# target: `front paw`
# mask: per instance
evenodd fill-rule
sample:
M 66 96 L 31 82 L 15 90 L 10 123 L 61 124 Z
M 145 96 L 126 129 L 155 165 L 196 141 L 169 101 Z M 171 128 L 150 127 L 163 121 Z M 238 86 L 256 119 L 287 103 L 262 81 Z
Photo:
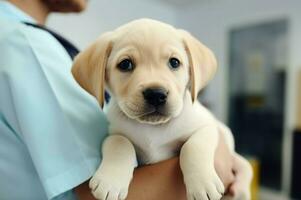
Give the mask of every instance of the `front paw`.
M 212 171 L 208 173 L 204 172 L 192 173 L 188 176 L 184 175 L 185 183 L 187 191 L 187 199 L 190 200 L 220 200 L 222 197 L 225 191 L 224 186 L 220 179 L 217 175 L 214 169 L 209 171 Z
M 99 200 L 122 200 L 126 199 L 128 191 L 128 189 L 131 178 L 124 176 L 119 176 L 113 173 L 104 173 L 100 170 L 96 172 L 96 173 L 91 179 L 89 185 L 90 188 L 94 197 Z

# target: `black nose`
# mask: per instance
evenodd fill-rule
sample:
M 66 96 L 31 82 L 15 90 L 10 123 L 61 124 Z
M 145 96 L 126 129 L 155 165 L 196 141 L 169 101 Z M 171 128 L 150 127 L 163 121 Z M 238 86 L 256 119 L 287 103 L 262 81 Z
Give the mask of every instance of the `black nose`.
M 156 106 L 164 105 L 166 103 L 167 97 L 168 92 L 165 89 L 161 88 L 149 88 L 143 91 L 143 93 L 144 98 L 147 102 L 147 103 L 151 105 Z

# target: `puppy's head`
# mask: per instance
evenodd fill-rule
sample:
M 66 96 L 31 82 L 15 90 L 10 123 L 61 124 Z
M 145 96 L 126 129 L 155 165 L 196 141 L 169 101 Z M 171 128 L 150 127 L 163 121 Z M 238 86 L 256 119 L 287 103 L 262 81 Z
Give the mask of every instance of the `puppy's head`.
M 128 117 L 143 123 L 154 124 L 158 124 L 165 123 L 171 119 L 178 116 L 183 108 L 184 98 L 186 90 L 190 90 L 192 102 L 196 100 L 198 92 L 202 89 L 213 76 L 216 70 L 216 61 L 212 52 L 187 32 L 182 30 L 178 30 L 169 25 L 154 20 L 146 19 L 143 19 L 134 21 L 119 28 L 112 32 L 103 34 L 100 38 L 87 49 L 78 55 L 75 60 L 72 70 L 73 75 L 79 84 L 91 94 L 97 98 L 102 107 L 104 103 L 104 92 L 105 87 L 117 103 L 123 113 Z

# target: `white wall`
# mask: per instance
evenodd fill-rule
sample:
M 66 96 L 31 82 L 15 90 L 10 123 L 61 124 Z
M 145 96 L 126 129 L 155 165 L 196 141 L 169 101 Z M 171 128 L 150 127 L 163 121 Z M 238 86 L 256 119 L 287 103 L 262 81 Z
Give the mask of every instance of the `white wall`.
M 146 0 L 90 0 L 86 11 L 80 14 L 53 14 L 50 18 L 47 25 L 57 31 L 61 33 L 81 48 L 85 47 L 103 32 L 112 30 L 117 27 L 131 20 L 145 17 L 157 19 L 168 23 L 175 24 L 175 14 L 173 9 L 162 2 Z
M 284 143 L 283 162 L 284 166 L 283 175 L 284 173 L 283 190 L 286 194 L 289 190 L 290 174 L 290 153 L 292 141 L 292 130 L 295 126 L 296 94 L 296 72 L 301 70 L 301 1 L 299 0 L 244 0 L 220 0 L 218 1 L 195 4 L 189 7 L 178 8 L 176 21 L 178 26 L 188 30 L 196 36 L 214 51 L 219 61 L 219 70 L 217 76 L 210 85 L 207 98 L 212 102 L 215 114 L 222 120 L 227 121 L 227 88 L 228 82 L 227 77 L 231 80 L 231 75 L 228 76 L 228 34 L 231 29 L 235 27 L 244 26 L 251 24 L 261 23 L 265 21 L 271 21 L 285 18 L 289 20 L 289 65 L 287 71 L 288 76 L 286 90 L 286 103 Z

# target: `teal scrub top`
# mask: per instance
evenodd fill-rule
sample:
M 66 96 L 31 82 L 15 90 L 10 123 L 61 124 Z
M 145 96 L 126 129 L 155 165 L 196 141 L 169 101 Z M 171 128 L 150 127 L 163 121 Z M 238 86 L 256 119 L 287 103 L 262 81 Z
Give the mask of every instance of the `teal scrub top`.
M 54 37 L 45 31 L 24 25 L 20 22 L 27 22 L 36 23 L 33 19 L 8 2 L 0 1 L 0 200 L 33 200 L 60 199 L 64 200 L 75 199 L 72 189 L 90 178 L 96 170 L 100 162 L 100 146 L 107 133 L 107 121 L 96 100 L 86 92 L 76 83 L 71 74 L 72 61 L 66 51 Z

